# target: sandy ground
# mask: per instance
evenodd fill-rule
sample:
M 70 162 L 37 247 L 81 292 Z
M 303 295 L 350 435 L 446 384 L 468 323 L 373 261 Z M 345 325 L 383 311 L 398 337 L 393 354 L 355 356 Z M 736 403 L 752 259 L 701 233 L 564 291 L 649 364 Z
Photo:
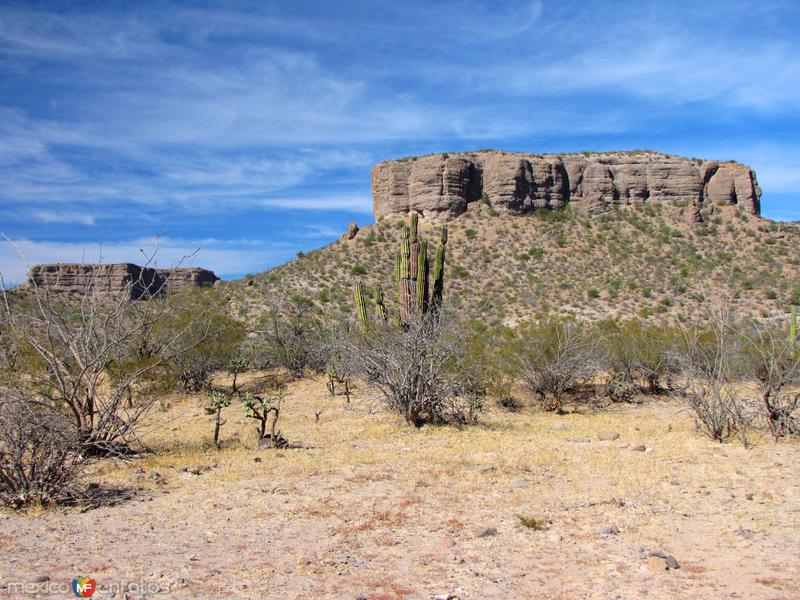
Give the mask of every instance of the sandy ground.
M 677 404 L 653 398 L 638 406 L 581 409 L 579 413 L 559 417 L 524 408 L 518 414 L 491 409 L 478 427 L 411 429 L 383 411 L 368 390 L 358 390 L 350 407 L 341 396 L 328 398 L 322 381 L 294 383 L 285 404 L 284 435 L 300 449 L 255 450 L 254 421 L 245 421 L 238 407 L 230 407 L 222 433 L 226 446 L 218 451 L 208 448 L 213 426 L 197 398 L 182 399 L 166 412 L 154 413 L 153 427 L 144 438 L 154 454 L 128 463 L 104 461 L 94 467 L 91 479 L 133 494 L 112 506 L 59 509 L 27 515 L 0 511 L 0 597 L 31 597 L 9 583 L 24 583 L 28 592 L 51 590 L 50 597 L 75 597 L 65 588 L 74 577 L 89 576 L 97 581 L 96 598 L 332 598 L 376 600 L 450 598 L 468 599 L 569 598 L 800 598 L 800 445 L 759 439 L 752 449 L 712 443 L 694 431 L 692 420 Z M 681 568 L 667 570 L 650 552 L 674 556 Z M 617 440 L 599 441 L 599 432 L 619 432 Z M 540 529 L 524 527 L 519 516 L 537 521 Z M 120 582 L 132 583 L 129 593 L 113 592 Z

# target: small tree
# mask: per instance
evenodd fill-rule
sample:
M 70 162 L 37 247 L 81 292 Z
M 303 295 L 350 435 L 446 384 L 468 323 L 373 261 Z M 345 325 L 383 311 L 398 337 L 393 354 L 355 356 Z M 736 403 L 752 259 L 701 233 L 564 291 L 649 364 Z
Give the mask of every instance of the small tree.
M 244 410 L 246 417 L 258 420 L 258 438 L 260 446 L 267 445 L 273 447 L 286 447 L 288 444 L 280 430 L 276 431 L 277 423 L 280 417 L 282 403 L 286 395 L 283 391 L 279 391 L 271 395 L 267 393 L 260 396 L 254 395 L 248 392 L 243 395 L 242 400 Z M 269 433 L 266 432 L 269 425 Z
M 786 326 L 765 325 L 752 320 L 746 327 L 736 328 L 743 343 L 741 361 L 745 373 L 756 382 L 761 395 L 762 410 L 769 430 L 775 438 L 800 435 L 800 394 L 796 389 L 800 381 L 800 354 L 797 350 L 796 333 L 787 330 Z
M 259 320 L 255 333 L 255 357 L 262 367 L 280 367 L 285 369 L 295 377 L 301 377 L 305 369 L 313 364 L 314 354 L 314 333 L 318 325 L 311 311 L 312 305 L 310 300 L 301 296 L 284 293 L 271 294 L 267 299 L 267 311 Z
M 572 391 L 580 384 L 590 380 L 596 371 L 594 360 L 596 353 L 596 344 L 592 338 L 585 333 L 576 321 L 553 318 L 538 325 L 527 325 L 520 327 L 512 346 L 512 355 L 516 370 L 527 388 L 539 398 L 544 408 L 563 414 L 563 401 L 565 394 Z
M 66 415 L 45 404 L 38 404 L 9 390 L 0 390 L 0 503 L 13 508 L 21 508 L 35 504 L 50 505 L 73 497 L 75 482 L 82 470 L 79 440 Z
M 383 321 L 374 321 L 367 332 L 359 330 L 341 338 L 339 344 L 350 363 L 352 371 L 361 375 L 379 389 L 386 404 L 412 425 L 419 427 L 427 423 L 440 424 L 446 423 L 463 424 L 474 422 L 482 406 L 483 398 L 476 382 L 469 372 L 463 369 L 466 333 L 454 320 L 441 312 L 421 314 L 408 314 L 402 327 Z
M 711 439 L 722 442 L 737 436 L 745 446 L 748 442 L 747 435 L 752 423 L 752 416 L 742 392 L 740 377 L 742 373 L 737 344 L 739 340 L 736 334 L 729 302 L 724 301 L 706 307 L 708 325 L 704 328 L 697 325 L 682 328 L 683 346 L 678 356 L 682 384 L 673 389 L 673 393 L 695 413 L 698 425 Z
M 214 372 L 223 369 L 236 359 L 245 336 L 244 325 L 228 314 L 227 299 L 217 290 L 188 289 L 182 292 L 173 302 L 175 308 L 170 318 L 159 325 L 153 333 L 153 339 L 173 335 L 177 331 L 183 331 L 177 350 L 170 358 L 167 364 L 181 388 L 187 392 L 197 392 L 209 388 L 209 379 Z M 200 327 L 196 322 L 199 315 L 203 315 L 204 321 Z
M 221 427 L 225 424 L 221 417 L 223 409 L 231 405 L 231 397 L 225 393 L 215 390 L 210 393 L 210 403 L 206 410 L 210 414 L 214 416 L 214 427 L 213 442 L 215 447 L 219 449 L 219 435 Z
M 87 280 L 79 294 L 65 295 L 53 292 L 46 286 L 39 287 L 34 280 L 23 294 L 24 300 L 9 301 L 4 292 L 3 341 L 11 344 L 13 361 L 4 360 L 11 370 L 4 378 L 20 392 L 69 415 L 83 452 L 93 454 L 127 452 L 142 420 L 163 392 L 163 381 L 169 366 L 176 359 L 222 331 L 227 326 L 209 318 L 205 306 L 190 312 L 186 319 L 176 323 L 175 316 L 185 308 L 186 296 L 182 294 L 166 294 L 164 288 L 155 288 L 146 269 L 141 269 L 139 278 L 128 282 L 119 293 L 111 292 L 106 270 L 95 264 L 86 266 Z

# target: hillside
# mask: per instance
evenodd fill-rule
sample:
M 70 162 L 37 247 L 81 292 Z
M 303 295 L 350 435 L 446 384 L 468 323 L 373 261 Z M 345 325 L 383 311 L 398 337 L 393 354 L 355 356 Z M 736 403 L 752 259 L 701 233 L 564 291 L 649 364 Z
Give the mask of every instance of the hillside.
M 446 269 L 446 302 L 466 315 L 492 323 L 512 324 L 554 313 L 587 319 L 639 317 L 655 322 L 691 319 L 702 316 L 701 300 L 732 291 L 740 314 L 761 318 L 783 318 L 790 304 L 800 303 L 800 229 L 794 224 L 772 222 L 733 206 L 702 206 L 702 225 L 684 219 L 684 205 L 648 203 L 612 207 L 602 214 L 588 214 L 570 206 L 560 209 L 538 209 L 524 215 L 501 214 L 487 203 L 470 203 L 466 212 L 448 223 L 450 237 Z M 360 279 L 370 288 L 380 283 L 387 292 L 387 302 L 394 301 L 393 269 L 403 216 L 381 216 L 376 224 L 362 228 L 353 239 L 338 241 L 262 274 L 226 284 L 234 297 L 240 316 L 258 314 L 263 308 L 263 296 L 271 292 L 295 294 L 309 300 L 316 310 L 342 317 L 353 315 L 351 285 Z M 420 233 L 434 243 L 438 238 L 439 225 L 420 220 Z

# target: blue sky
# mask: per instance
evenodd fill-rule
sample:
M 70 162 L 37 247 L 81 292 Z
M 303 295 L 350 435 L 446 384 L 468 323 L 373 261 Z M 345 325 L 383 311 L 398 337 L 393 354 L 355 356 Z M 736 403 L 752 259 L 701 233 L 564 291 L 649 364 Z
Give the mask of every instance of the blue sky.
M 337 238 L 350 220 L 371 223 L 370 167 L 377 161 L 409 154 L 488 148 L 541 152 L 648 148 L 665 152 L 749 163 L 759 174 L 766 217 L 800 220 L 800 35 L 800 8 L 796 2 L 682 1 L 370 2 L 0 2 L 0 230 L 14 240 L 31 263 L 81 260 L 138 261 L 160 235 L 159 261 L 166 265 L 201 247 L 190 263 L 208 267 L 228 278 L 262 270 Z M 23 280 L 25 268 L 12 246 L 1 244 L 0 269 L 8 284 Z

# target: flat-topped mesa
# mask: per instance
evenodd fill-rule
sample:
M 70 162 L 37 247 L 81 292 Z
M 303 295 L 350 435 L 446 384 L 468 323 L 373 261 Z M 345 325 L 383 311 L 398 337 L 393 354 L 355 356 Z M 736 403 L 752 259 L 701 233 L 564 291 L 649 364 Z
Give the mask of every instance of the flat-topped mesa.
M 557 208 L 569 204 L 591 211 L 604 211 L 612 206 L 639 203 L 669 203 L 684 208 L 687 218 L 696 219 L 702 206 L 736 205 L 748 213 L 759 215 L 761 193 L 754 171 L 744 164 L 679 157 L 652 152 L 628 152 L 537 155 L 497 151 L 433 155 L 380 162 L 372 170 L 373 206 L 375 217 L 416 211 L 424 218 L 436 221 L 450 220 L 465 212 L 471 203 L 484 201 L 498 211 L 513 214 L 523 214 L 538 208 Z
M 58 263 L 37 265 L 31 267 L 28 277 L 28 284 L 58 292 L 83 293 L 91 289 L 100 294 L 109 296 L 121 294 L 128 295 L 131 299 L 136 300 L 173 291 L 187 287 L 213 287 L 219 278 L 211 271 L 200 268 L 159 269 L 139 266 L 131 263 L 103 264 Z

